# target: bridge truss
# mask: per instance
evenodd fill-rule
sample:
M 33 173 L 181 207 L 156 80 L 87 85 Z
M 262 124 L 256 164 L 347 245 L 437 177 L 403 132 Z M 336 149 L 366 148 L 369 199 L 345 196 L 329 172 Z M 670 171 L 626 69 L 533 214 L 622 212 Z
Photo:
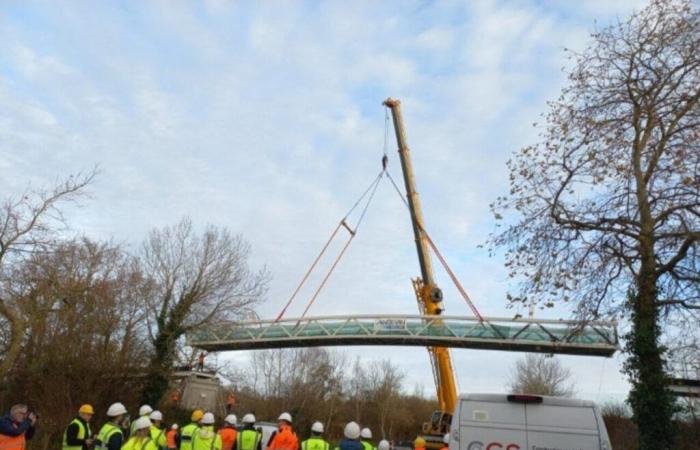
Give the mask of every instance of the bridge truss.
M 354 315 L 293 318 L 278 320 L 231 322 L 193 331 L 187 335 L 187 342 L 191 346 L 210 351 L 266 349 L 296 347 L 364 345 L 435 346 L 461 348 L 582 355 L 611 357 L 618 348 L 618 337 L 615 322 L 491 318 L 483 320 L 465 316 L 421 315 Z

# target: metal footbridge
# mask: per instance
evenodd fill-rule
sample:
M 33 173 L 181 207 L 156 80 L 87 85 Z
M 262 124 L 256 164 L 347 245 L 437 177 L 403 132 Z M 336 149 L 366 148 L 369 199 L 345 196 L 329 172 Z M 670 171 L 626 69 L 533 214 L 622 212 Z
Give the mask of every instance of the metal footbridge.
M 268 349 L 294 347 L 368 345 L 432 346 L 461 348 L 599 356 L 611 357 L 618 348 L 618 337 L 615 322 L 588 322 L 552 320 L 490 318 L 482 320 L 473 317 L 436 315 L 356 315 L 352 316 L 331 316 L 281 319 L 283 320 L 230 322 L 191 332 L 186 339 L 190 346 L 210 351 Z

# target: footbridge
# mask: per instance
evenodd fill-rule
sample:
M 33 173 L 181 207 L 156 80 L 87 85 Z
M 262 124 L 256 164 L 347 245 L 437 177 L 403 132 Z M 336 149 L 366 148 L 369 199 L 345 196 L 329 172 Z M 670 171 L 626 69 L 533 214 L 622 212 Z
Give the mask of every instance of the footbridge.
M 187 341 L 190 346 L 209 351 L 267 349 L 295 347 L 365 345 L 436 346 L 445 347 L 598 356 L 611 357 L 618 348 L 618 337 L 615 322 L 490 318 L 480 320 L 474 317 L 434 315 L 355 315 L 351 316 L 331 316 L 281 319 L 283 320 L 230 322 L 194 331 L 188 334 Z

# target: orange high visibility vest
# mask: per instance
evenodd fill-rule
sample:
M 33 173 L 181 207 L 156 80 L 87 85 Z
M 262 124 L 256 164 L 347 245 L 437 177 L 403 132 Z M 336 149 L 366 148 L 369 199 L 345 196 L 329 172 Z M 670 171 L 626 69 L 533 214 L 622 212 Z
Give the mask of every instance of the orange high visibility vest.
M 298 439 L 289 426 L 283 426 L 277 433 L 268 447 L 267 450 L 298 450 L 299 446 Z
M 25 432 L 17 436 L 9 436 L 0 434 L 0 450 L 25 450 L 26 446 Z M 18 427 L 14 423 L 13 426 Z
M 219 430 L 219 435 L 221 436 L 223 445 L 223 450 L 231 450 L 233 446 L 234 442 L 236 442 L 237 431 L 231 427 L 226 427 Z
M 166 434 L 167 446 L 169 449 L 173 449 L 177 448 L 176 441 L 177 430 L 171 429 Z

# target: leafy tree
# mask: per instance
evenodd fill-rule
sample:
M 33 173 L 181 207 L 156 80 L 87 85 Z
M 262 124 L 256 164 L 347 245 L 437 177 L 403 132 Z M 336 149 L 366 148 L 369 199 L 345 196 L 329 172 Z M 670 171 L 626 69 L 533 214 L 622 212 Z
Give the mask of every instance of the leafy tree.
M 152 335 L 154 350 L 143 394 L 145 403 L 157 404 L 167 389 L 171 370 L 176 359 L 178 342 L 186 332 L 208 325 L 212 325 L 234 319 L 247 307 L 256 303 L 267 289 L 268 273 L 264 268 L 256 272 L 250 270 L 247 261 L 251 247 L 241 236 L 232 234 L 226 229 L 209 226 L 200 234 L 196 233 L 189 218 L 184 218 L 177 225 L 153 230 L 143 246 L 141 262 L 145 274 L 152 282 L 150 295 L 147 300 L 147 315 Z
M 658 0 L 626 19 L 594 33 L 591 44 L 581 53 L 571 53 L 574 64 L 569 73 L 569 83 L 556 101 L 550 102 L 540 143 L 523 148 L 509 162 L 511 193 L 498 199 L 493 206 L 497 219 L 512 211 L 517 217 L 490 240 L 494 247 L 505 246 L 510 274 L 523 280 L 519 294 L 510 296 L 511 302 L 538 302 L 550 307 L 556 302 L 571 302 L 582 319 L 614 314 L 630 318 L 632 327 L 629 367 L 633 389 L 630 399 L 634 418 L 640 429 L 640 449 L 666 449 L 672 447 L 671 406 L 663 385 L 664 353 L 658 342 L 664 318 L 680 310 L 700 308 L 700 279 L 698 245 L 700 230 L 700 14 L 689 0 Z
M 510 392 L 515 393 L 523 393 L 554 396 L 571 397 L 574 395 L 574 384 L 571 380 L 572 374 L 570 370 L 564 367 L 558 359 L 544 355 L 527 354 L 525 357 L 516 362 L 510 376 L 509 387 Z
M 0 317 L 7 325 L 2 359 L 0 363 L 0 381 L 4 379 L 15 363 L 21 351 L 24 333 L 26 327 L 18 304 L 8 297 L 6 289 L 7 273 L 13 265 L 21 261 L 28 255 L 37 250 L 45 251 L 53 245 L 56 229 L 64 220 L 59 206 L 79 198 L 97 174 L 93 171 L 85 174 L 72 175 L 47 189 L 30 189 L 17 196 L 7 198 L 0 203 L 0 276 Z

